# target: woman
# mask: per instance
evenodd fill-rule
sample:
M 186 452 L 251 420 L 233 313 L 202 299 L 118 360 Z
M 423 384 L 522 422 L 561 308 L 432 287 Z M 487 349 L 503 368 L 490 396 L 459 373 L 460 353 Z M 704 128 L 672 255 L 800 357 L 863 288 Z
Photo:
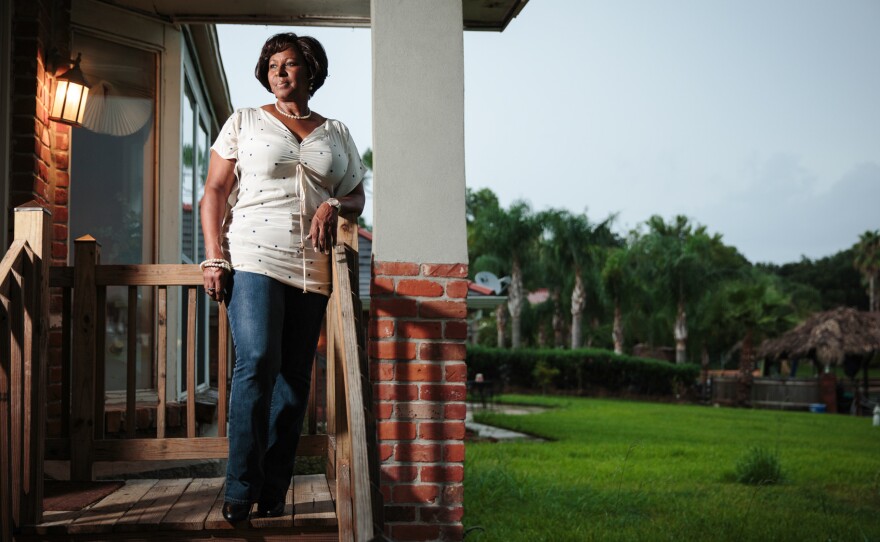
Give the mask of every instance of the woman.
M 212 148 L 201 212 L 206 258 L 202 265 L 206 293 L 216 301 L 226 301 L 236 356 L 230 398 L 229 429 L 229 455 L 223 516 L 230 522 L 245 520 L 256 501 L 259 516 L 282 516 L 293 470 L 294 458 L 307 404 L 312 362 L 330 290 L 330 250 L 334 243 L 338 213 L 361 213 L 364 206 L 363 176 L 365 171 L 354 143 L 344 123 L 325 118 L 309 108 L 309 99 L 322 85 L 327 75 L 327 58 L 322 46 L 313 38 L 287 33 L 274 35 L 264 43 L 255 71 L 256 78 L 274 95 L 275 102 L 258 108 L 239 109 L 228 119 Z

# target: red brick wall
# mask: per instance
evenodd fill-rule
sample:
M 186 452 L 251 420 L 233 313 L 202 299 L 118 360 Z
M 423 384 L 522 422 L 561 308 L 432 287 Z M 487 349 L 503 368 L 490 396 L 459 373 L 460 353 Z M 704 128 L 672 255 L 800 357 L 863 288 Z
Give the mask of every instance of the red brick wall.
M 394 540 L 460 540 L 462 536 L 466 375 L 465 361 L 467 264 L 427 264 L 392 262 L 373 262 L 373 281 L 371 286 L 370 353 L 380 454 L 387 534 Z
M 69 58 L 70 29 L 70 0 L 13 0 L 12 57 L 13 66 L 12 89 L 12 116 L 9 202 L 12 208 L 34 199 L 51 211 L 53 223 L 51 251 L 51 265 L 65 265 L 67 260 L 70 128 L 48 120 L 53 82 L 47 70 L 53 48 L 58 50 L 59 59 Z M 61 303 L 60 297 L 54 295 L 50 302 L 51 316 L 49 377 L 48 436 L 58 436 L 60 429 L 60 337 L 58 317 Z

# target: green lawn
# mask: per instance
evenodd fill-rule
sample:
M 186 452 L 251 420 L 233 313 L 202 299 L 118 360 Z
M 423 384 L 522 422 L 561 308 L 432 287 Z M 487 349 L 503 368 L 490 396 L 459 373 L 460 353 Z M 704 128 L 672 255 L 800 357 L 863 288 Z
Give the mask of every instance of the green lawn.
M 464 526 L 470 531 L 466 541 L 663 540 L 772 540 L 777 541 L 880 540 L 880 428 L 871 427 L 871 419 L 835 415 L 718 408 L 594 399 L 506 396 L 508 402 L 551 405 L 558 407 L 546 412 L 522 416 L 478 412 L 477 421 L 550 437 L 551 442 L 467 443 Z M 787 482 L 777 486 L 747 486 L 736 483 L 732 476 L 738 459 L 753 445 L 778 450 Z
M 850 377 L 846 376 L 843 367 L 838 366 L 834 368 L 834 372 L 839 380 L 849 381 Z M 875 379 L 880 378 L 880 367 L 870 367 L 868 371 L 868 375 L 869 379 Z M 863 372 L 860 371 L 855 377 L 855 380 L 861 385 L 862 381 L 864 377 Z

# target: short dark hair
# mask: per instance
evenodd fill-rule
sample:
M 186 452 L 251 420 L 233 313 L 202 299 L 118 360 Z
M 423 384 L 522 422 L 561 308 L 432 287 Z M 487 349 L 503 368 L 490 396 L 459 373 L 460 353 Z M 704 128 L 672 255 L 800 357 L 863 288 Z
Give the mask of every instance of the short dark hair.
M 309 71 L 310 88 L 309 92 L 312 96 L 323 84 L 328 74 L 328 62 L 325 50 L 318 40 L 310 36 L 298 36 L 294 33 L 280 33 L 270 37 L 263 45 L 258 62 L 255 69 L 255 76 L 266 89 L 271 92 L 271 88 L 268 79 L 268 66 L 270 57 L 275 54 L 291 48 L 298 50 L 304 59 Z

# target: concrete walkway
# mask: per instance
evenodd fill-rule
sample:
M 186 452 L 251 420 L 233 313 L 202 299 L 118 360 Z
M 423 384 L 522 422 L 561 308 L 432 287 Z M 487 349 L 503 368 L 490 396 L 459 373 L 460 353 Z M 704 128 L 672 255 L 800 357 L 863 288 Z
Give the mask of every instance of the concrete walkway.
M 502 428 L 474 422 L 473 417 L 474 412 L 484 411 L 501 413 L 513 415 L 526 415 L 547 410 L 541 407 L 537 407 L 514 405 L 501 405 L 495 404 L 484 407 L 477 403 L 468 403 L 465 421 L 467 429 L 476 433 L 479 438 L 501 441 L 527 440 L 536 441 L 544 441 L 541 438 L 526 434 Z

